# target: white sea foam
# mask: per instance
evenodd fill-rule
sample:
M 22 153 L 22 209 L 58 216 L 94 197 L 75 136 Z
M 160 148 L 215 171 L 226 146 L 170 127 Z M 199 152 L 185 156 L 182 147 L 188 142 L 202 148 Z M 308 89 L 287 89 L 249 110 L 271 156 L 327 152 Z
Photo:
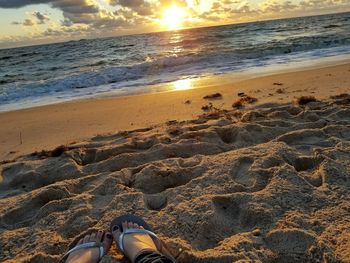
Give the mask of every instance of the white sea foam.
M 0 50 L 0 111 L 40 104 L 68 100 L 121 90 L 132 93 L 140 86 L 158 84 L 173 81 L 184 77 L 226 73 L 246 70 L 250 68 L 265 67 L 273 65 L 315 60 L 320 58 L 350 54 L 350 13 L 333 15 L 272 21 L 198 29 L 102 39 L 75 41 L 58 44 L 4 50 Z

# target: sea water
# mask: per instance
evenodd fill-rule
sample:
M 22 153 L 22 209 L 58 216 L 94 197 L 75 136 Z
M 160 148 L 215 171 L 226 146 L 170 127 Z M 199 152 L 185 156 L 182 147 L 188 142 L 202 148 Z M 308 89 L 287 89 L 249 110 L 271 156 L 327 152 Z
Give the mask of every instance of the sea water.
M 167 32 L 143 34 L 100 39 L 86 39 L 61 43 L 0 50 L 0 111 L 4 111 L 57 102 L 109 94 L 121 90 L 125 93 L 137 91 L 140 86 L 157 85 L 186 78 L 195 78 L 220 74 L 240 72 L 250 68 L 262 68 L 272 65 L 289 64 L 298 61 L 311 61 L 323 58 L 350 54 L 350 13 L 256 22 Z

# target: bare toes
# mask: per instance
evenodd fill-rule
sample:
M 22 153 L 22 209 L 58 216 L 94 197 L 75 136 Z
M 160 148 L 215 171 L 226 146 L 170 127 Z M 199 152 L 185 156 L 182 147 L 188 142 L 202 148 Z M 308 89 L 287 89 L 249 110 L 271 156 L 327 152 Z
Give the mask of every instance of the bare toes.
M 96 235 L 96 241 L 102 241 L 103 235 L 104 237 L 105 232 L 101 230 L 99 230 Z
M 90 238 L 90 235 L 86 235 L 83 240 L 83 243 L 88 243 Z
M 78 241 L 77 245 L 79 245 L 83 243 L 83 238 L 82 238 Z
M 96 241 L 96 233 L 91 233 L 89 240 L 90 242 L 95 241 Z
M 112 234 L 110 232 L 106 232 L 105 234 L 102 242 L 105 250 L 106 252 L 107 253 L 110 248 L 112 244 L 113 238 Z
M 112 232 L 113 236 L 116 241 L 120 238 L 119 237 L 121 234 L 122 228 L 121 230 L 118 226 L 114 226 L 112 230 L 114 231 Z M 124 230 L 124 225 L 123 228 Z
M 122 230 L 120 231 L 123 231 L 127 229 L 128 229 L 128 221 L 127 223 L 126 221 L 122 223 Z

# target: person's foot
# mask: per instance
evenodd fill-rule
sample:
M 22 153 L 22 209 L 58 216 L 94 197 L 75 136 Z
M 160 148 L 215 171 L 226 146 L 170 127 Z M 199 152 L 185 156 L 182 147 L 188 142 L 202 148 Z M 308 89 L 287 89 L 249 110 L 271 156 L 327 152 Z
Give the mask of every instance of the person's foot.
M 157 251 L 157 247 L 152 239 L 148 234 L 144 233 L 131 233 L 133 234 L 128 234 L 124 236 L 123 242 L 124 252 L 125 254 L 131 262 L 134 262 L 136 258 L 140 253 L 142 251 Z M 142 227 L 135 223 L 129 222 L 123 222 L 122 225 L 123 230 L 116 226 L 113 227 L 113 237 L 118 245 L 120 235 L 124 231 L 128 229 L 145 229 Z
M 91 248 L 81 249 L 74 252 L 70 254 L 66 261 L 66 263 L 97 263 L 100 259 L 100 252 L 99 248 L 95 247 L 96 248 Z M 113 239 L 113 237 L 110 232 L 106 232 L 99 230 L 101 231 L 95 232 L 85 236 L 84 238 L 80 239 L 76 246 L 79 245 L 86 243 L 93 242 L 101 242 L 101 243 L 104 248 L 105 253 L 106 255 L 111 246 Z

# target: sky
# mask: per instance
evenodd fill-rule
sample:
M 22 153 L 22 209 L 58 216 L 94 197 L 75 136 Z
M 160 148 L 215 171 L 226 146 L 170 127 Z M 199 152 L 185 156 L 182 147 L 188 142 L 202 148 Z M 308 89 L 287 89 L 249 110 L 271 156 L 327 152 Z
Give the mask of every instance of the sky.
M 342 12 L 350 12 L 350 0 L 234 0 L 0 0 L 0 48 L 49 43 L 88 38 L 104 37 L 188 28 L 247 22 L 270 19 Z

